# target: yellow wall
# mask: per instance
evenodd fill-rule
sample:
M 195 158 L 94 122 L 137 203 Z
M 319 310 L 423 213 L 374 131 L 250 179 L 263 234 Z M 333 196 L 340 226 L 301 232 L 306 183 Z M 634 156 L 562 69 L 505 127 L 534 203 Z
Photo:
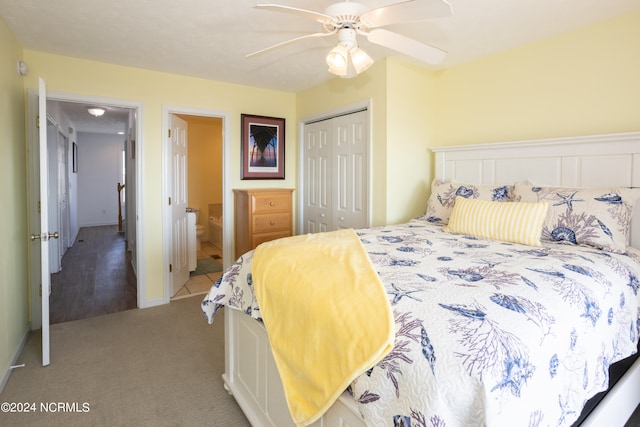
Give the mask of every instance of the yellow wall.
M 16 65 L 18 60 L 22 59 L 22 49 L 4 22 L 0 18 L 0 127 L 2 134 L 0 141 L 0 194 L 1 206 L 0 237 L 2 241 L 0 248 L 0 382 L 1 382 L 29 329 L 28 259 L 27 254 L 28 237 L 27 206 L 25 124 L 25 96 L 22 77 L 18 76 Z
M 635 12 L 561 35 L 443 71 L 437 77 L 437 145 L 449 145 L 636 131 L 640 130 L 640 12 Z
M 143 103 L 142 123 L 143 127 L 143 155 L 142 161 L 143 182 L 139 192 L 142 199 L 142 210 L 139 222 L 144 237 L 143 246 L 144 258 L 140 261 L 146 273 L 146 299 L 157 302 L 163 298 L 163 276 L 168 272 L 168 266 L 162 266 L 162 185 L 162 106 L 167 105 L 229 112 L 231 141 L 231 169 L 228 174 L 231 188 L 264 187 L 269 186 L 296 187 L 296 144 L 288 144 L 285 162 L 286 179 L 282 181 L 240 181 L 240 114 L 245 113 L 269 116 L 284 117 L 288 123 L 295 123 L 295 98 L 294 94 L 151 71 L 65 57 L 40 52 L 24 50 L 24 58 L 31 68 L 24 87 L 37 88 L 37 76 L 45 77 L 48 91 L 132 100 Z M 289 141 L 296 141 L 296 126 L 287 126 L 285 138 Z
M 431 166 L 431 154 L 427 148 L 434 145 L 437 124 L 435 120 L 435 105 L 436 90 L 434 74 L 421 68 L 398 61 L 389 61 L 387 87 L 387 143 L 385 155 L 387 160 L 387 192 L 386 215 L 387 223 L 402 223 L 423 214 L 426 208 L 426 195 L 430 189 L 433 173 Z

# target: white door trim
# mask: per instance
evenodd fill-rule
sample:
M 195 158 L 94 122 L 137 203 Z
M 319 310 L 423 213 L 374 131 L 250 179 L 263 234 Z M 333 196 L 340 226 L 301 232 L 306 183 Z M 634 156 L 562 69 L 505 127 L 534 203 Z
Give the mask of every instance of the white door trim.
M 359 111 L 366 109 L 368 126 L 368 149 L 369 151 L 367 169 L 368 194 L 367 219 L 367 225 L 371 226 L 373 203 L 373 185 L 372 178 L 373 160 L 374 154 L 373 149 L 372 100 L 363 101 L 329 110 L 324 112 L 303 118 L 298 121 L 298 133 L 299 137 L 298 152 L 298 213 L 298 230 L 304 230 L 304 199 L 305 179 L 304 138 L 305 134 L 304 129 L 306 124 L 309 123 Z
M 223 269 L 228 268 L 234 260 L 230 257 L 231 253 L 231 230 L 232 206 L 230 183 L 226 172 L 230 170 L 230 112 L 225 111 L 195 108 L 162 104 L 162 169 L 163 173 L 162 182 L 162 208 L 163 266 L 164 271 L 163 278 L 163 303 L 170 303 L 172 284 L 168 267 L 171 261 L 172 235 L 172 221 L 171 208 L 168 204 L 171 186 L 171 169 L 170 165 L 171 157 L 171 144 L 168 134 L 170 123 L 170 114 L 182 114 L 198 116 L 213 117 L 222 119 L 222 146 L 223 168 L 222 174 L 223 216 L 223 256 Z

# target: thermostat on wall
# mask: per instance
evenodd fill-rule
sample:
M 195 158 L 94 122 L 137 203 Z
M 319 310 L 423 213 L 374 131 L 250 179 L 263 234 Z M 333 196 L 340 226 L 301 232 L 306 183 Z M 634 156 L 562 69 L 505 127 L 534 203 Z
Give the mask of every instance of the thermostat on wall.
M 28 73 L 28 69 L 27 65 L 24 61 L 20 60 L 17 63 L 17 69 L 18 73 L 20 76 L 24 76 Z

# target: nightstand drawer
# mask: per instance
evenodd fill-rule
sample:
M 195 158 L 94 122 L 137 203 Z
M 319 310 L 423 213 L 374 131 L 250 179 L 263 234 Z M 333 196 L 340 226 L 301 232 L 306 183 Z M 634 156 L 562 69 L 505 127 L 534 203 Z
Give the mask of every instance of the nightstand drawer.
M 251 196 L 252 210 L 253 214 L 258 214 L 276 212 L 287 212 L 291 210 L 291 198 L 290 194 L 272 193 L 273 194 L 266 193 L 268 194 L 254 194 Z
M 253 229 L 254 233 L 259 233 L 277 231 L 289 231 L 292 223 L 291 213 L 287 212 L 282 213 L 258 215 L 253 216 Z

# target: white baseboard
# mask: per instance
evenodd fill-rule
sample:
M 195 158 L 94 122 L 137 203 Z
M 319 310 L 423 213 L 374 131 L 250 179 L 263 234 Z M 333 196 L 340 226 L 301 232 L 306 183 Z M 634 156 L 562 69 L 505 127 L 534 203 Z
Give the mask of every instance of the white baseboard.
M 0 393 L 2 393 L 8 381 L 12 371 L 11 367 L 15 365 L 25 345 L 31 331 L 31 326 L 32 325 L 28 324 L 20 344 L 17 349 L 15 353 L 13 358 L 11 359 L 11 363 L 5 368 L 4 373 L 0 382 Z
M 107 221 L 105 222 L 85 223 L 79 225 L 79 228 L 87 227 L 106 226 L 116 226 L 118 225 L 117 221 L 115 222 L 111 221 Z

